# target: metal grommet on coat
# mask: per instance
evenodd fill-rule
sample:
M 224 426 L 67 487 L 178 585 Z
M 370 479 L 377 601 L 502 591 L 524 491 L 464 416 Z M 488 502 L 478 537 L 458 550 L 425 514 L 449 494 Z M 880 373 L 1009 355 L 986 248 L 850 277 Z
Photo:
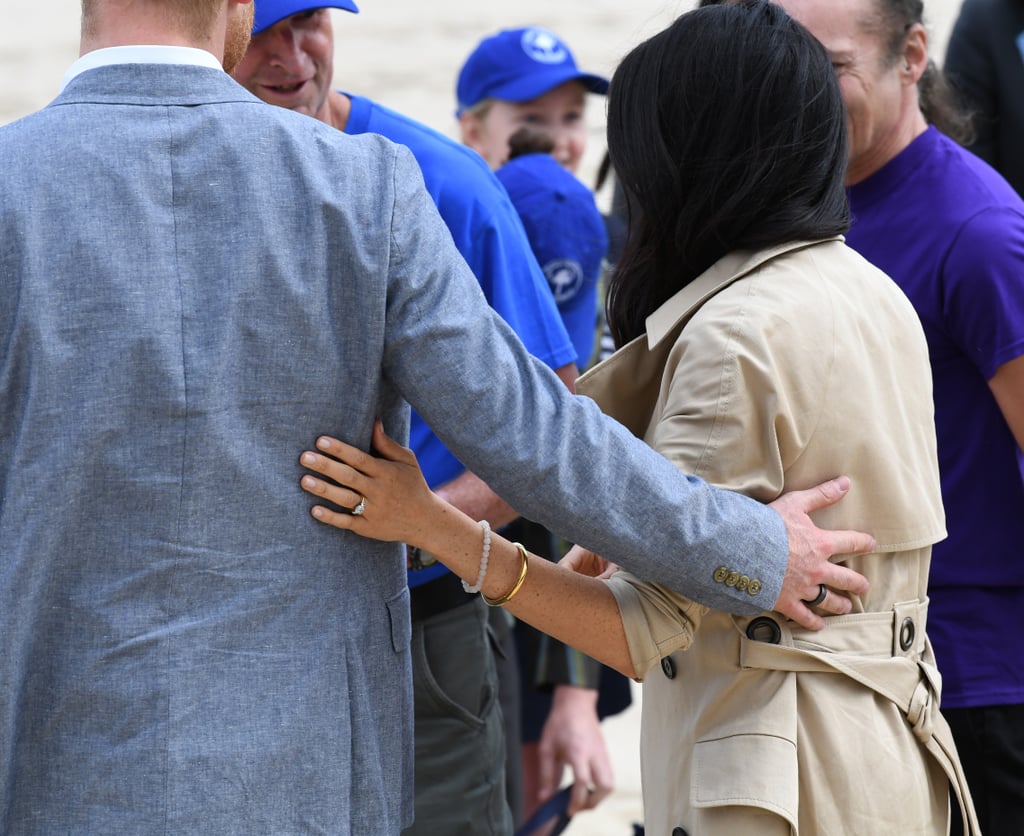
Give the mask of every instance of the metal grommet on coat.
M 781 637 L 781 628 L 775 620 L 766 616 L 762 616 L 752 620 L 748 625 L 746 629 L 746 635 L 748 639 L 764 643 L 779 644 Z
M 676 673 L 674 664 L 671 657 L 664 657 L 661 661 L 661 667 L 664 674 L 669 680 L 674 679 Z
M 912 618 L 908 616 L 903 619 L 899 633 L 899 646 L 903 651 L 907 651 L 913 646 L 916 633 L 916 627 Z

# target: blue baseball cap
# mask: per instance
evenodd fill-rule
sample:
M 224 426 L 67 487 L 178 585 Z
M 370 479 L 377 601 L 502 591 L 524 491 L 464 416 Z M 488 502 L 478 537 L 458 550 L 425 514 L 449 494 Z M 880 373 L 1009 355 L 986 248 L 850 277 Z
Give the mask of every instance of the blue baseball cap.
M 254 0 L 255 10 L 252 34 L 256 35 L 286 18 L 296 14 L 322 8 L 337 8 L 358 14 L 358 8 L 352 0 Z
M 526 27 L 501 31 L 481 41 L 467 59 L 459 73 L 456 91 L 459 114 L 488 98 L 512 102 L 529 101 L 568 81 L 579 80 L 589 92 L 606 94 L 610 82 L 604 77 L 580 71 L 568 46 L 558 36 L 546 29 L 538 27 Z

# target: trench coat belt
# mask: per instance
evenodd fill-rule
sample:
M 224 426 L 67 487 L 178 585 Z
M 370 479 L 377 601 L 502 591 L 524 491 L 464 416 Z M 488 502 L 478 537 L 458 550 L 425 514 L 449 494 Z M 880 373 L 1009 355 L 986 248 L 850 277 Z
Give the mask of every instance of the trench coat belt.
M 782 630 L 782 642 L 775 644 L 748 639 L 741 626 L 750 619 L 733 619 L 743 635 L 740 653 L 740 668 L 798 672 L 840 673 L 856 681 L 897 705 L 906 717 L 914 734 L 947 775 L 960 804 L 965 835 L 980 836 L 980 830 L 963 771 L 956 753 L 951 730 L 939 711 L 941 680 L 925 630 L 927 604 L 926 600 L 895 604 L 890 612 L 854 614 L 826 619 L 826 629 L 817 633 L 796 629 L 774 616 Z M 910 647 L 902 650 L 899 639 L 906 636 L 907 619 L 913 620 L 915 633 Z

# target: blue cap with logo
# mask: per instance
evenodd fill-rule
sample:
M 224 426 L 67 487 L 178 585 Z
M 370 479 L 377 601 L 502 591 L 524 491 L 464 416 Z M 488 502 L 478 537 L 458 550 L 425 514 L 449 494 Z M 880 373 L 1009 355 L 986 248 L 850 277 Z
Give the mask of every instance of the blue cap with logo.
M 512 158 L 496 171 L 521 219 L 534 254 L 546 278 L 582 364 L 589 359 L 594 342 L 596 301 L 593 297 L 608 244 L 605 222 L 589 189 L 549 153 L 530 153 Z M 567 317 L 566 312 L 575 302 L 583 303 L 589 292 L 589 311 L 581 310 L 582 316 Z
M 286 18 L 299 13 L 306 12 L 322 8 L 337 8 L 358 14 L 358 8 L 352 0 L 254 0 L 255 10 L 252 34 L 256 35 Z
M 568 81 L 579 80 L 591 93 L 606 94 L 610 83 L 605 77 L 580 71 L 570 50 L 563 40 L 549 30 L 538 27 L 526 27 L 501 31 L 481 41 L 465 62 L 458 76 L 456 94 L 459 114 L 486 99 L 495 99 L 512 102 L 529 101 Z

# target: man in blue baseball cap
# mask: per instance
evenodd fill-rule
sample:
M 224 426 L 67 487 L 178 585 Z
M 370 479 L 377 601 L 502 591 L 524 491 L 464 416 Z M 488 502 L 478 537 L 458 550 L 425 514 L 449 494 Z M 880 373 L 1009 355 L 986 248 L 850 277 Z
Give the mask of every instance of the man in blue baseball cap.
M 431 129 L 366 98 L 332 88 L 334 47 L 331 8 L 357 12 L 352 0 L 259 0 L 249 50 L 232 74 L 237 81 L 266 102 L 310 115 L 348 134 L 374 132 L 409 147 L 418 161 L 428 190 L 492 307 L 511 325 L 530 352 L 556 371 L 571 389 L 577 374 L 576 349 L 567 332 L 518 216 L 495 177 L 478 154 Z M 480 698 L 498 691 L 495 655 L 482 600 L 463 591 L 458 578 L 429 556 L 413 554 L 408 575 L 413 619 L 413 643 L 424 651 L 414 655 L 415 742 L 415 823 L 407 834 L 509 833 L 521 810 L 521 781 L 513 780 L 510 800 L 506 791 L 506 741 L 499 702 Z M 466 512 L 498 529 L 518 516 L 480 480 L 467 471 L 414 412 L 409 438 L 432 488 Z M 512 775 L 520 775 L 518 734 L 509 744 Z M 587 761 L 574 763 L 582 783 L 594 784 Z M 497 628 L 509 631 L 508 622 L 498 622 Z
M 331 88 L 333 72 L 333 32 L 330 15 L 332 8 L 358 13 L 358 8 L 352 0 L 261 0 L 255 15 L 249 49 L 245 57 L 232 73 L 236 81 L 267 102 L 312 116 L 341 130 L 345 130 L 350 108 L 347 97 Z

